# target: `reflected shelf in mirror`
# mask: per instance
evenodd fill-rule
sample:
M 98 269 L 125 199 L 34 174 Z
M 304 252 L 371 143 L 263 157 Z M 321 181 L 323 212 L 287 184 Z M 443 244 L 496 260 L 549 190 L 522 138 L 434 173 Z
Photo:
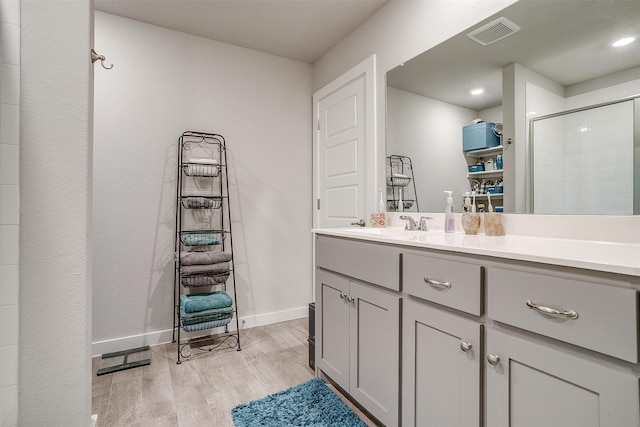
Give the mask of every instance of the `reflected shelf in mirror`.
M 503 149 L 503 145 L 497 145 L 499 146 L 489 148 L 470 151 L 464 152 L 467 157 L 477 158 L 481 158 L 494 155 L 497 154 L 502 153 Z

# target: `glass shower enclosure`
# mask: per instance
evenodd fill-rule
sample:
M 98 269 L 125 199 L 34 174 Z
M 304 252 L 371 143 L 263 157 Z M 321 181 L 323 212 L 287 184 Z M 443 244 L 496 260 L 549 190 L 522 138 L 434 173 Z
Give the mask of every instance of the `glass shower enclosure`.
M 530 161 L 530 194 L 531 212 L 539 214 L 638 215 L 640 211 L 640 96 L 623 99 L 542 116 L 529 121 Z

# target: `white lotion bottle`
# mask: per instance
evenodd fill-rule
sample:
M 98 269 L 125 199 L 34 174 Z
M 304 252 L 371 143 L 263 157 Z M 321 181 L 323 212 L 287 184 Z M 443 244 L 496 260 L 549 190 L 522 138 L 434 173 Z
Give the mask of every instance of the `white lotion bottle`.
M 447 233 L 453 233 L 455 230 L 455 225 L 453 211 L 453 204 L 452 191 L 443 191 L 448 194 L 446 206 L 445 211 L 445 218 L 444 231 Z

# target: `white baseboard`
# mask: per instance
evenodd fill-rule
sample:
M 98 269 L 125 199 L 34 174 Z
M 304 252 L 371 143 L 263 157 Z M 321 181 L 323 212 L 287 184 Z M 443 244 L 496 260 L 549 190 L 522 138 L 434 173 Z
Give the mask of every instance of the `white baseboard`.
M 308 315 L 308 306 L 302 307 L 276 312 L 240 317 L 240 329 L 249 328 L 271 324 L 291 320 L 307 317 Z
M 92 344 L 92 354 L 95 356 L 118 351 L 146 346 L 150 346 L 167 343 L 172 341 L 173 336 L 172 329 L 158 331 L 142 334 L 94 342 Z M 307 317 L 308 315 L 308 306 L 275 312 L 239 317 L 239 323 L 241 329 L 256 327 L 275 323 Z M 236 321 L 232 321 L 229 325 L 231 330 L 235 330 Z M 194 333 L 189 335 L 196 336 L 199 334 Z
M 146 346 L 151 346 L 171 342 L 172 340 L 172 329 L 167 330 L 152 332 L 144 334 L 118 338 L 95 342 L 92 343 L 92 354 L 94 356 Z

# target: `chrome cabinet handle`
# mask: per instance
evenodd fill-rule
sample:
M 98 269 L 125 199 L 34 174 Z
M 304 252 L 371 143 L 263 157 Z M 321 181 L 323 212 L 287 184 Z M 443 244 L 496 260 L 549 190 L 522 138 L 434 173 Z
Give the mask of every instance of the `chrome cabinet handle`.
M 428 278 L 429 277 L 423 277 L 424 281 L 430 285 L 437 288 L 450 289 L 451 287 L 451 283 L 449 282 L 442 282 Z
M 348 302 L 351 303 L 356 299 L 351 296 L 348 296 L 347 299 Z
M 461 341 L 460 343 L 460 347 L 463 352 L 467 352 L 472 348 L 472 344 L 468 342 Z
M 350 224 L 354 226 L 365 227 L 366 225 L 364 219 L 360 219 L 358 222 L 354 222 Z
M 497 355 L 492 354 L 488 354 L 487 357 L 487 359 L 488 363 L 494 366 L 498 364 L 500 361 L 500 357 Z
M 558 310 L 548 307 L 538 305 L 534 303 L 530 300 L 527 300 L 526 303 L 527 307 L 547 315 L 558 317 L 566 317 L 570 319 L 574 320 L 578 318 L 578 313 L 574 310 L 568 310 L 562 311 Z
M 340 295 L 340 299 L 345 299 L 347 296 L 347 294 L 343 292 L 341 292 Z

